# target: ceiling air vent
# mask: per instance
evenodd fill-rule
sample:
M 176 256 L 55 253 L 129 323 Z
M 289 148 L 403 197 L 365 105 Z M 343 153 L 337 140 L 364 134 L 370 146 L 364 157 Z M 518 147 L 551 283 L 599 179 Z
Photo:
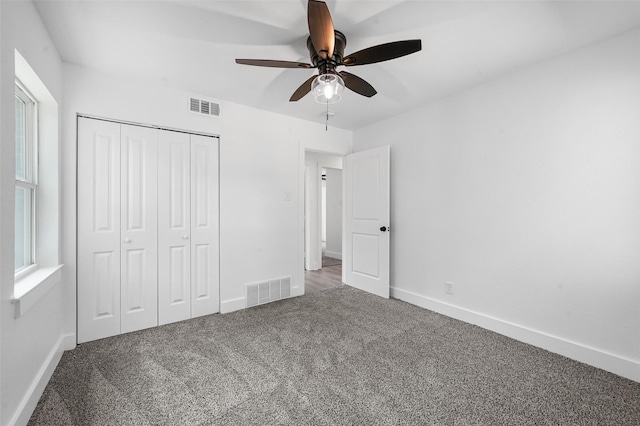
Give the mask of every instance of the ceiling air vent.
M 206 100 L 190 97 L 189 100 L 189 111 L 193 113 L 214 116 L 220 116 L 220 104 Z

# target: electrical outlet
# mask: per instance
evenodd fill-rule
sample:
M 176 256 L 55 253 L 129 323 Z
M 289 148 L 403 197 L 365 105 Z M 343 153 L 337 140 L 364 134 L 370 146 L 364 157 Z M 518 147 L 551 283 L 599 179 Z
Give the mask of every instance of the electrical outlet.
M 445 293 L 453 295 L 454 293 L 454 286 L 453 282 L 445 282 Z

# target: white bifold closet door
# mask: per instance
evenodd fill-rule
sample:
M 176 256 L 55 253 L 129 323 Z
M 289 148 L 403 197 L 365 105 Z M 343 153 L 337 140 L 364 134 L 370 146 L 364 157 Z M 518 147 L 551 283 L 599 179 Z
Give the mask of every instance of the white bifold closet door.
M 170 131 L 160 131 L 158 139 L 158 163 L 160 172 L 158 176 L 159 197 L 158 208 L 159 309 L 158 316 L 160 325 L 217 312 L 219 304 L 218 285 L 219 258 L 218 239 L 218 153 L 217 140 L 209 137 Z
M 78 316 L 78 340 L 82 342 L 154 326 L 157 322 L 157 161 L 156 129 L 85 119 L 78 122 Z
M 102 121 L 81 119 L 78 123 L 78 178 L 77 185 L 78 209 L 77 213 L 78 251 L 77 264 L 78 296 L 78 343 L 120 334 L 121 262 L 121 251 L 120 166 L 120 124 Z
M 157 273 L 157 138 L 157 130 L 145 127 L 126 125 L 121 125 L 121 238 L 122 242 L 121 257 L 121 334 L 151 327 L 157 325 Z
M 80 343 L 203 315 L 219 312 L 218 142 L 216 138 L 80 117 L 78 125 L 78 339 Z

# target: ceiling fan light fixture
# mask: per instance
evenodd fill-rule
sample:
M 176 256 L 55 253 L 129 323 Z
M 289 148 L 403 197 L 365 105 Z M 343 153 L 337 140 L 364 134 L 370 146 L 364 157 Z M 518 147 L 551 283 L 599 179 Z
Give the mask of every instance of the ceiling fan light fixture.
M 331 104 L 339 102 L 341 99 L 345 84 L 342 78 L 336 74 L 323 74 L 316 77 L 311 84 L 311 90 L 316 101 L 316 102 L 324 104 Z

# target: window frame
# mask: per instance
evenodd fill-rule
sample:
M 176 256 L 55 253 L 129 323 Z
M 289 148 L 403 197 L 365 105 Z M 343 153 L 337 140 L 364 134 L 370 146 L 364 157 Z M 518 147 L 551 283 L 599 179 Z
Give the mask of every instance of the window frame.
M 39 220 L 38 207 L 38 170 L 39 166 L 38 149 L 38 101 L 20 80 L 15 78 L 15 97 L 23 102 L 25 106 L 25 175 L 24 179 L 18 178 L 16 172 L 15 184 L 16 192 L 19 188 L 27 190 L 31 197 L 30 204 L 29 239 L 29 248 L 25 247 L 25 253 L 29 258 L 29 264 L 18 269 L 14 269 L 14 279 L 18 279 L 25 276 L 38 268 L 38 224 Z

